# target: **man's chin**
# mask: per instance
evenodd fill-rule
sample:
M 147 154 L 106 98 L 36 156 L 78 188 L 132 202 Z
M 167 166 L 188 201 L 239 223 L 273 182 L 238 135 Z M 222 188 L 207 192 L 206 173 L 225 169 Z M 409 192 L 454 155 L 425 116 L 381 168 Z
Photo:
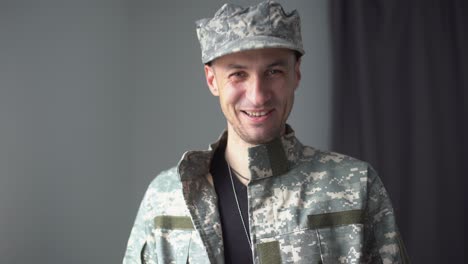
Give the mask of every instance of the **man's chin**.
M 281 136 L 282 132 L 280 127 L 274 127 L 276 126 L 271 127 L 259 126 L 256 127 L 238 126 L 237 127 L 233 126 L 234 130 L 240 139 L 246 143 L 252 145 L 259 145 L 268 143 L 276 138 Z
M 260 145 L 268 143 L 273 140 L 277 137 L 279 137 L 279 133 L 278 135 L 274 134 L 259 134 L 261 135 L 255 134 L 257 135 L 245 135 L 242 137 L 241 138 L 247 143 L 253 145 Z

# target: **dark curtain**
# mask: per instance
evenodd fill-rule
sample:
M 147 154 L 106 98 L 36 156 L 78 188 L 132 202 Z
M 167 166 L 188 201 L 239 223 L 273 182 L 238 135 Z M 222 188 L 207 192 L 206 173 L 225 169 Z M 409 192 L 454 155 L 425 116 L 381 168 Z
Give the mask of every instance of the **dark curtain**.
M 465 216 L 468 204 L 466 179 L 468 175 L 468 43 L 468 1 L 434 0 L 415 1 L 401 0 L 330 0 L 334 68 L 333 72 L 334 92 L 334 108 L 333 149 L 369 162 L 377 169 L 392 199 L 401 233 L 412 263 L 466 263 L 466 241 L 468 220 Z

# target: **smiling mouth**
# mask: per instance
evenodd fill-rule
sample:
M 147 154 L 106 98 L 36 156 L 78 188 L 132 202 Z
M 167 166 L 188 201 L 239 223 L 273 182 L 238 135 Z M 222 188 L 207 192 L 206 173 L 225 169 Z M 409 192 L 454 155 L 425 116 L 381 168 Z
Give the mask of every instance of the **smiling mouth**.
M 261 117 L 266 116 L 272 112 L 274 110 L 264 111 L 243 111 L 242 109 L 241 113 L 242 112 L 248 116 L 251 117 Z

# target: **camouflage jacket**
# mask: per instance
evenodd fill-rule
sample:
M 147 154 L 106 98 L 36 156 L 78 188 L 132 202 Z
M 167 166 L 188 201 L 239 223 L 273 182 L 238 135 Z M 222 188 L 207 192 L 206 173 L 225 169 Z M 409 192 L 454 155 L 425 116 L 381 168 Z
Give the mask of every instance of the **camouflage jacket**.
M 395 221 L 392 207 L 388 195 L 375 171 L 366 163 L 340 154 L 322 151 L 302 145 L 291 131 L 284 136 L 267 144 L 249 148 L 249 167 L 252 178 L 248 186 L 249 218 L 253 257 L 256 263 L 407 263 L 405 251 Z M 222 231 L 217 206 L 217 195 L 208 178 L 213 151 L 228 138 L 225 132 L 221 138 L 206 151 L 194 151 L 186 152 L 177 166 L 159 174 L 150 185 L 140 206 L 128 243 L 123 263 L 224 263 Z

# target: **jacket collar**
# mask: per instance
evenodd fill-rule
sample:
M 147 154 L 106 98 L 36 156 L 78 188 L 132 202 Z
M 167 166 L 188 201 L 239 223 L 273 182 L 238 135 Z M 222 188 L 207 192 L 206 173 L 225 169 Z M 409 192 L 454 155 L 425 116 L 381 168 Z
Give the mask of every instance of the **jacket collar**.
M 287 172 L 297 161 L 301 153 L 302 145 L 295 136 L 294 130 L 288 125 L 286 125 L 286 133 L 282 136 L 275 139 L 265 144 L 255 146 L 248 149 L 249 161 L 249 169 L 251 173 L 252 181 L 273 176 L 281 175 Z M 227 142 L 227 131 L 225 130 L 221 135 L 216 142 L 212 143 L 206 151 L 189 151 L 184 154 L 178 166 L 180 177 L 182 181 L 190 180 L 197 176 L 204 176 L 209 173 L 211 160 L 216 149 Z

